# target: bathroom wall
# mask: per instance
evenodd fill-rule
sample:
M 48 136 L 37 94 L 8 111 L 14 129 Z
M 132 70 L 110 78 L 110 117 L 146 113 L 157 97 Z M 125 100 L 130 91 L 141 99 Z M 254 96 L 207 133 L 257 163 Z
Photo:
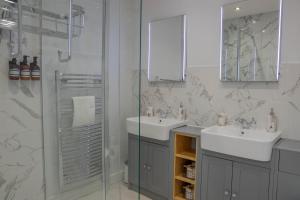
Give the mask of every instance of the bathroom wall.
M 182 102 L 187 110 L 189 124 L 204 127 L 212 125 L 216 123 L 217 113 L 224 112 L 228 114 L 231 123 L 236 123 L 240 119 L 245 119 L 252 127 L 263 128 L 266 126 L 267 115 L 272 106 L 279 118 L 279 129 L 283 131 L 283 136 L 287 138 L 296 139 L 300 140 L 299 128 L 297 125 L 300 121 L 300 53 L 300 40 L 299 36 L 300 32 L 300 23 L 298 19 L 300 16 L 299 10 L 300 4 L 299 0 L 283 0 L 283 14 L 281 67 L 280 80 L 278 83 L 223 83 L 219 81 L 219 60 L 220 28 L 221 17 L 220 16 L 220 6 L 225 3 L 234 2 L 233 0 L 222 1 L 216 0 L 207 1 L 203 0 L 193 0 L 189 1 L 177 0 L 144 0 L 143 35 L 143 51 L 142 104 L 144 113 L 146 106 L 152 105 L 156 109 L 171 110 L 171 116 L 176 117 L 179 104 Z M 150 84 L 146 79 L 146 45 L 147 23 L 151 20 L 180 14 L 188 14 L 188 60 L 187 81 L 184 83 L 162 83 Z M 135 70 L 132 75 L 136 78 L 133 86 L 137 86 L 138 75 Z M 134 93 L 136 97 L 139 95 Z
M 23 199 L 40 200 L 44 199 L 43 174 L 42 144 L 41 123 L 41 92 L 40 94 L 41 85 L 41 81 L 13 81 L 8 79 L 8 63 L 10 56 L 8 47 L 9 35 L 9 31 L 2 31 L 0 46 L 0 123 L 1 127 L 0 136 L 0 200 L 19 200 Z M 40 37 L 36 35 L 26 33 L 23 36 L 22 48 L 23 46 L 23 54 L 31 56 L 29 59 L 30 63 L 33 56 L 40 56 Z M 38 6 L 38 1 L 25 1 L 31 5 Z

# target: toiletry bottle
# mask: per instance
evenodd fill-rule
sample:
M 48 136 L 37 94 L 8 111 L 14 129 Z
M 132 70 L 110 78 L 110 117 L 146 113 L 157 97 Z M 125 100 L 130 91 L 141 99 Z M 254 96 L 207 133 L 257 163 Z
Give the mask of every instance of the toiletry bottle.
M 179 109 L 178 112 L 178 120 L 185 120 L 186 119 L 186 115 L 185 110 L 183 104 L 184 103 L 180 103 Z
M 154 115 L 154 111 L 153 107 L 150 106 L 147 108 L 147 112 L 146 113 L 148 117 L 153 117 Z
M 27 63 L 27 58 L 30 56 L 25 56 L 27 55 L 23 56 L 23 60 L 20 64 L 20 79 L 23 80 L 30 80 L 30 67 Z
M 40 80 L 40 68 L 37 63 L 37 58 L 39 57 L 33 57 L 33 61 L 30 65 L 31 76 L 31 80 Z
M 226 126 L 227 124 L 228 119 L 226 118 L 228 118 L 226 114 L 227 113 L 219 113 L 218 116 L 218 124 L 217 122 L 218 126 Z
M 9 79 L 12 80 L 19 80 L 20 76 L 20 68 L 18 64 L 17 63 L 17 59 L 15 58 L 13 58 L 12 61 L 9 61 Z
M 272 107 L 271 110 L 268 116 L 268 124 L 267 131 L 270 132 L 276 132 L 277 130 L 277 118 L 274 112 L 274 110 Z

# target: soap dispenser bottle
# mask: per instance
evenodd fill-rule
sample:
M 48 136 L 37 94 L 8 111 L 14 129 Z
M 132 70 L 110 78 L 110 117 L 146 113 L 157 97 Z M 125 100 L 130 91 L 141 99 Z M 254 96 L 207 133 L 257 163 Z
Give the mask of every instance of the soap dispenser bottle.
M 31 76 L 31 80 L 40 80 L 40 68 L 37 63 L 37 61 L 38 57 L 33 57 L 33 61 L 30 65 Z
M 20 64 L 20 79 L 23 80 L 30 80 L 30 67 L 27 63 L 27 58 L 30 56 L 25 56 L 27 55 L 23 56 L 23 60 Z
M 19 80 L 20 76 L 20 68 L 18 64 L 17 63 L 17 59 L 15 58 L 13 58 L 12 61 L 9 61 L 9 79 L 12 80 Z
M 271 108 L 271 110 L 268 116 L 268 124 L 267 131 L 270 132 L 275 132 L 277 131 L 278 121 L 273 108 Z
M 180 103 L 179 109 L 178 112 L 178 120 L 182 120 L 182 121 L 186 119 L 186 113 L 184 108 L 183 103 Z

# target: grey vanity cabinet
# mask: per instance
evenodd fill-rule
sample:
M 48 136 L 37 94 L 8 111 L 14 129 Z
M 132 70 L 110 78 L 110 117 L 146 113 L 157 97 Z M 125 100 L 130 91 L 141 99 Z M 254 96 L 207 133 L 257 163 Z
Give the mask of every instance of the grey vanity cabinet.
M 300 175 L 292 174 L 283 172 L 279 172 L 278 177 L 277 197 L 277 200 L 299 200 L 300 198 Z
M 146 166 L 142 165 L 139 164 L 141 163 L 146 163 L 146 160 L 147 156 L 145 156 L 147 153 L 147 147 L 146 143 L 141 142 L 140 148 L 141 154 L 141 162 L 139 163 L 139 147 L 138 140 L 134 139 L 129 139 L 129 156 L 130 154 L 129 163 L 129 181 L 131 185 L 138 186 L 139 184 L 139 172 L 141 172 L 140 175 L 140 183 L 141 187 L 146 187 L 147 185 L 146 181 L 147 177 L 147 174 L 145 170 Z
M 233 167 L 232 190 L 232 200 L 268 200 L 269 196 L 269 186 L 270 174 L 270 170 L 265 168 L 248 165 L 239 163 L 233 162 Z
M 206 156 L 203 157 L 202 166 L 202 183 L 203 183 L 201 191 L 201 199 L 206 200 L 230 200 L 231 181 L 232 177 L 232 162 L 227 160 L 212 157 Z
M 300 141 L 291 140 L 287 139 L 283 139 L 275 146 L 276 160 L 276 167 L 275 178 L 277 186 L 277 190 L 274 192 L 274 196 L 276 196 L 276 200 L 300 200 Z
M 202 200 L 269 200 L 269 190 L 270 170 L 262 167 L 258 167 L 229 160 L 204 155 L 202 162 L 202 190 L 201 188 L 202 196 Z
M 169 152 L 168 148 L 160 145 L 149 143 L 148 146 L 149 153 L 148 156 L 148 161 L 150 168 L 149 175 L 147 179 L 148 181 L 149 190 L 155 193 L 156 194 L 161 195 L 167 197 L 168 193 L 168 188 L 169 178 L 168 174 L 169 170 Z
M 168 199 L 169 191 L 169 167 L 170 162 L 169 155 L 169 147 L 166 145 L 157 143 L 153 140 L 149 140 L 145 138 L 141 138 L 140 153 L 141 160 L 139 164 L 139 141 L 136 136 L 130 135 L 129 138 L 129 176 L 128 178 L 129 182 L 129 186 L 133 189 L 137 189 L 139 184 L 139 171 L 140 173 L 140 184 L 141 192 L 147 196 L 151 197 L 153 199 Z

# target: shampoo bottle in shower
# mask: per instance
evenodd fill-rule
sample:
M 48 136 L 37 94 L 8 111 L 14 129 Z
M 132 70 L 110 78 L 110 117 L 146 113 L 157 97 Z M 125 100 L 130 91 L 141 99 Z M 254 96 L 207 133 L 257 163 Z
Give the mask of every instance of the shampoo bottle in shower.
M 33 57 L 33 61 L 30 65 L 31 76 L 31 80 L 40 80 L 40 68 L 37 63 L 37 58 L 39 57 Z
M 17 63 L 17 59 L 15 58 L 13 58 L 12 61 L 9 61 L 9 79 L 12 80 L 19 80 L 20 76 L 20 68 L 18 64 Z
M 23 60 L 20 64 L 20 79 L 23 80 L 30 80 L 30 67 L 27 63 L 27 58 L 30 57 L 25 55 L 23 56 Z

